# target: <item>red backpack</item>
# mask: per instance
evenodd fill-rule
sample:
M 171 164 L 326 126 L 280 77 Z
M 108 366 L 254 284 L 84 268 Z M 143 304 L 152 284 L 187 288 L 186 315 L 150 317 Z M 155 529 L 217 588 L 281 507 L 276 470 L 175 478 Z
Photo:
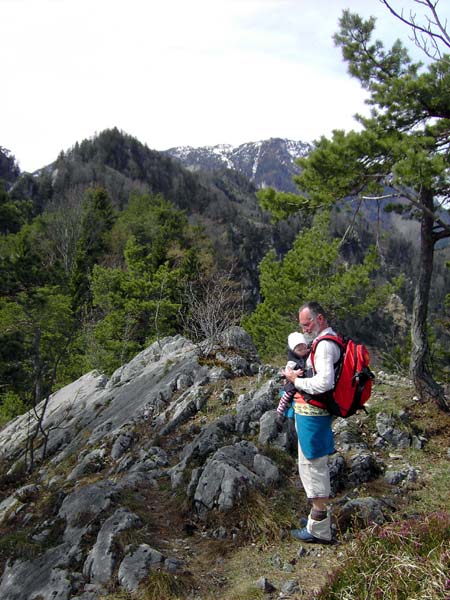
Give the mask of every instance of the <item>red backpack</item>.
M 355 342 L 351 339 L 344 339 L 338 335 L 327 334 L 317 338 L 312 344 L 310 356 L 313 372 L 315 374 L 314 357 L 317 345 L 323 340 L 331 340 L 340 347 L 341 353 L 340 359 L 335 365 L 335 385 L 333 389 L 322 394 L 311 396 L 305 394 L 305 400 L 309 403 L 326 409 L 332 414 L 345 418 L 351 416 L 360 409 L 365 410 L 364 405 L 370 398 L 374 376 L 369 367 L 370 356 L 366 346 Z

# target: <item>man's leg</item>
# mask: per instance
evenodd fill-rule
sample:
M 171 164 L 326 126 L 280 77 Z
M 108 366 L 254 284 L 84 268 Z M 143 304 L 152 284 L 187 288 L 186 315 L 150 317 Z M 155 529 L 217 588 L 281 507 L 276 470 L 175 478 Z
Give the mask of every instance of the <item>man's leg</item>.
M 314 539 L 306 539 L 308 535 L 312 538 L 317 538 L 323 541 L 331 541 L 331 518 L 328 509 L 328 505 L 330 497 L 330 476 L 328 460 L 328 456 L 321 457 L 317 459 L 307 459 L 304 455 L 299 444 L 298 452 L 299 454 L 299 474 L 308 499 L 312 501 L 312 508 L 306 526 L 303 531 L 299 538 L 305 541 L 314 541 Z

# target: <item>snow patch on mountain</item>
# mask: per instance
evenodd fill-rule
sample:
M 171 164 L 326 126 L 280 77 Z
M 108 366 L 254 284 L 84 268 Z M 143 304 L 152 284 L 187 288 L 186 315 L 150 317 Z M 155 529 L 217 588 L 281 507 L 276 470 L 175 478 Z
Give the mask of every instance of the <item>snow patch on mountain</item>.
M 271 139 L 245 143 L 238 146 L 223 144 L 194 148 L 190 146 L 170 148 L 166 153 L 182 162 L 185 167 L 191 170 L 200 170 L 211 171 L 223 168 L 234 169 L 242 174 L 260 188 L 270 186 L 280 190 L 295 191 L 295 186 L 291 177 L 300 172 L 296 160 L 307 155 L 313 149 L 308 143 L 280 138 L 269 138 Z

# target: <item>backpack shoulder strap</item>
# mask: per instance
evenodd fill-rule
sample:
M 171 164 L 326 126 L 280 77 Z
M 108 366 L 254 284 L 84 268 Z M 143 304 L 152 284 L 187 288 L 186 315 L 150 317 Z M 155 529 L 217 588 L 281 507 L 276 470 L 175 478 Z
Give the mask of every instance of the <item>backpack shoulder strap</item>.
M 338 363 L 342 358 L 346 346 L 346 342 L 341 336 L 332 334 L 325 334 L 325 335 L 317 337 L 313 342 L 311 346 L 310 357 L 313 370 L 315 373 L 314 357 L 317 345 L 322 341 L 325 340 L 331 341 L 335 343 L 339 346 L 340 350 L 340 357 Z

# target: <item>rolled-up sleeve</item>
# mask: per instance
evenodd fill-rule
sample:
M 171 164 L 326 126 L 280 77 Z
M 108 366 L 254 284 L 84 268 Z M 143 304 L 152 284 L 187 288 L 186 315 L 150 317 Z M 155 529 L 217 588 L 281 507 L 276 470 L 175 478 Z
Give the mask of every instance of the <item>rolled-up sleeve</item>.
M 334 365 L 339 360 L 340 354 L 340 348 L 336 343 L 326 340 L 322 340 L 317 346 L 314 358 L 315 369 L 316 373 L 312 377 L 306 378 L 296 378 L 294 384 L 297 389 L 313 395 L 326 392 L 334 387 L 335 379 Z M 308 357 L 307 367 L 312 366 Z

